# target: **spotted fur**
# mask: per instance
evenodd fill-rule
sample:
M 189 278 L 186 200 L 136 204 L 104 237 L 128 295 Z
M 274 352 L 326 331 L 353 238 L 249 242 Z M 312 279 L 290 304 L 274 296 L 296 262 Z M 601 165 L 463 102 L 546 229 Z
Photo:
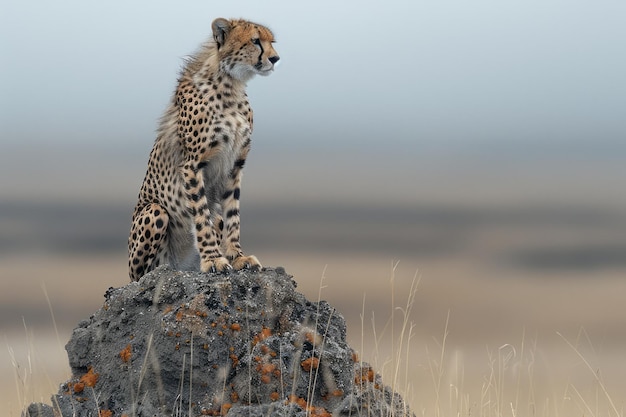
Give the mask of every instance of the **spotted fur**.
M 246 82 L 255 75 L 270 75 L 279 57 L 273 47 L 274 36 L 268 28 L 249 21 L 218 18 L 212 22 L 213 39 L 203 45 L 197 53 L 186 62 L 171 102 L 161 121 L 157 137 L 149 158 L 147 171 L 133 215 L 128 245 L 130 279 L 136 280 L 160 264 L 169 263 L 173 268 L 224 272 L 232 269 L 261 268 L 256 256 L 245 256 L 240 245 L 240 223 L 239 206 L 242 172 L 250 147 L 253 115 L 245 90 Z

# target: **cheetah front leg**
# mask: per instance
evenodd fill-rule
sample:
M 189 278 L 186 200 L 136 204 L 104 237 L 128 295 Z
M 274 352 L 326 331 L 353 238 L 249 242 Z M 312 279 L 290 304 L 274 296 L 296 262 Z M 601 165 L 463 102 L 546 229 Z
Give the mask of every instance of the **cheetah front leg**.
M 220 238 L 217 233 L 213 224 L 206 194 L 202 170 L 197 167 L 192 161 L 184 165 L 183 171 L 185 186 L 189 208 L 193 216 L 194 220 L 197 248 L 200 255 L 200 270 L 205 273 L 212 272 L 227 272 L 232 268 L 227 258 L 221 254 L 219 242 Z
M 254 255 L 244 256 L 240 243 L 240 189 L 242 173 L 242 168 L 245 161 L 245 152 L 235 165 L 230 175 L 231 176 L 230 187 L 223 196 L 223 214 L 225 217 L 225 237 L 226 256 L 231 262 L 234 269 L 239 270 L 244 268 L 261 269 L 262 267 L 259 261 Z

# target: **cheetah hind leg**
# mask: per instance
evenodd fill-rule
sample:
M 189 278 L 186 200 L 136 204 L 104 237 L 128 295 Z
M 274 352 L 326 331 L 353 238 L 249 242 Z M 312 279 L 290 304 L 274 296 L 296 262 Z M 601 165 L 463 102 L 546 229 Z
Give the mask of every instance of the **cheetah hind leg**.
M 158 204 L 149 204 L 138 213 L 133 220 L 129 242 L 129 273 L 132 281 L 138 281 L 145 273 L 149 272 L 161 264 L 166 258 L 166 246 L 165 242 L 167 229 L 169 218 L 166 211 Z

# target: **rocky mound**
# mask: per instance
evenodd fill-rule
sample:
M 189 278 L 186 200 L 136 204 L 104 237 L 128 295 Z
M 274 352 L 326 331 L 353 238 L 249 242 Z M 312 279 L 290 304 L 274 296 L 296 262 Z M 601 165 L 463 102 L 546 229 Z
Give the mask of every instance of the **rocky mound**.
M 106 292 L 104 305 L 90 318 L 79 323 L 66 347 L 72 372 L 72 378 L 61 385 L 58 393 L 52 397 L 52 405 L 31 404 L 25 412 L 25 416 L 196 416 L 200 415 L 257 416 L 412 416 L 411 412 L 400 396 L 389 389 L 367 364 L 360 362 L 346 341 L 346 328 L 344 318 L 326 302 L 311 302 L 295 290 L 296 284 L 283 268 L 234 272 L 226 276 L 175 271 L 162 266 L 137 282 Z

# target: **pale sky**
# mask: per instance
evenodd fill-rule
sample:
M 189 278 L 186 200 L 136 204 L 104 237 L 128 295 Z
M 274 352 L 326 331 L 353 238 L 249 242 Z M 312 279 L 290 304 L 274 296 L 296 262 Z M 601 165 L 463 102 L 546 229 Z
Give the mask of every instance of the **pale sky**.
M 313 141 L 330 147 L 393 142 L 418 144 L 546 141 L 600 143 L 626 139 L 626 2 L 622 0 L 562 0 L 312 1 L 120 1 L 98 2 L 81 0 L 45 1 L 2 1 L 0 16 L 0 139 L 4 142 L 60 142 L 107 143 L 149 149 L 159 117 L 169 101 L 184 57 L 210 36 L 210 22 L 217 17 L 242 17 L 268 25 L 275 32 L 281 64 L 271 77 L 253 79 L 249 84 L 249 95 L 255 111 L 255 128 L 268 144 L 297 148 Z

